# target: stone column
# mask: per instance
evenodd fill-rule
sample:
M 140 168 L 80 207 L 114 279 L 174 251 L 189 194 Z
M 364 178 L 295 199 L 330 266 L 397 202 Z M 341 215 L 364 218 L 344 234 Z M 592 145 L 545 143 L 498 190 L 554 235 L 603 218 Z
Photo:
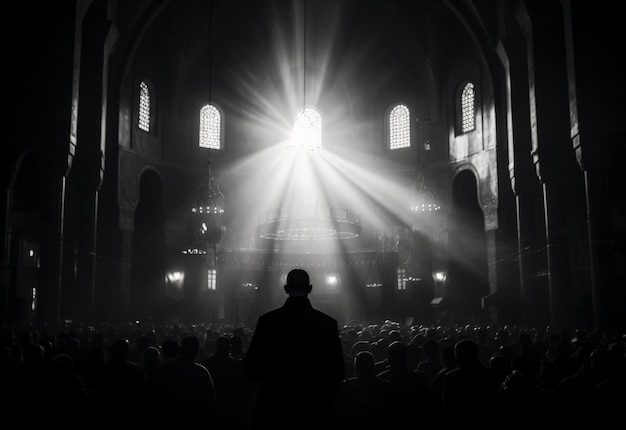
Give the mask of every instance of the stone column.
M 65 190 L 65 176 L 58 172 L 49 172 L 45 177 L 43 211 L 45 215 L 43 219 L 42 232 L 40 274 L 37 302 L 37 323 L 41 325 L 46 323 L 50 324 L 60 317 L 61 295 L 61 284 L 63 233 Z
M 528 53 L 526 46 L 530 23 L 526 14 L 520 14 L 519 21 L 507 28 L 506 36 L 497 47 L 497 53 L 503 66 L 506 85 L 505 106 L 507 114 L 506 125 L 507 130 L 509 179 L 515 199 L 517 246 L 517 264 L 518 278 L 517 282 L 503 283 L 498 294 L 499 309 L 509 315 L 519 315 L 520 322 L 526 326 L 540 325 L 549 321 L 548 293 L 544 277 L 537 277 L 538 269 L 545 261 L 539 251 L 546 244 L 536 239 L 545 235 L 544 225 L 536 222 L 536 213 L 541 210 L 542 201 L 542 190 L 531 155 L 532 143 L 530 124 L 530 111 Z
M 574 183 L 569 161 L 573 161 L 572 152 L 568 153 L 568 119 L 567 90 L 561 6 L 558 2 L 527 3 L 526 16 L 519 17 L 526 41 L 530 116 L 531 154 L 537 177 L 542 185 L 543 208 L 546 246 L 547 273 L 536 273 L 537 277 L 547 277 L 549 294 L 550 324 L 560 329 L 568 328 L 571 321 L 571 284 L 569 263 L 567 201 L 566 196 Z
M 79 317 L 84 320 L 95 312 L 98 205 L 99 192 L 103 179 L 105 167 L 105 159 L 108 79 L 109 58 L 118 35 L 111 23 L 106 6 L 102 4 L 93 4 L 83 17 L 80 59 L 80 75 L 78 141 L 75 169 L 80 179 L 78 186 L 80 197 L 79 201 L 80 207 L 79 242 L 80 252 L 78 262 Z
M 77 262 L 78 304 L 77 312 L 79 320 L 85 321 L 89 321 L 92 316 L 95 309 L 95 282 L 96 252 L 96 231 L 97 217 L 98 195 L 98 191 L 90 191 L 81 194 L 79 211 L 80 220 L 78 240 L 79 251 L 77 257 Z
M 114 286 L 112 292 L 115 296 L 115 304 L 116 308 L 115 315 L 120 321 L 127 321 L 131 319 L 130 311 L 132 276 L 132 255 L 133 241 L 134 217 L 135 207 L 124 206 L 120 208 L 120 230 L 121 238 L 120 261 L 120 278 L 118 284 Z
M 584 176 L 593 317 L 595 328 L 599 330 L 612 329 L 626 319 L 620 316 L 624 293 L 621 299 L 617 291 L 616 275 L 612 249 L 614 238 L 611 211 L 611 188 L 614 187 L 608 174 L 613 158 L 621 158 L 613 152 L 617 142 L 623 139 L 621 127 L 609 127 L 597 123 L 598 118 L 613 125 L 622 120 L 624 109 L 615 108 L 622 103 L 622 98 L 615 91 L 621 86 L 624 73 L 624 64 L 622 56 L 612 54 L 620 49 L 622 40 L 616 36 L 615 29 L 622 25 L 618 17 L 612 17 L 590 4 L 567 0 L 562 2 L 565 25 L 565 37 L 567 60 L 569 108 L 571 145 Z M 604 30 L 589 34 L 584 24 L 592 19 Z M 578 104 L 582 102 L 594 106 L 593 110 L 580 110 Z M 593 86 L 585 83 L 594 82 Z M 615 101 L 609 102 L 612 97 Z

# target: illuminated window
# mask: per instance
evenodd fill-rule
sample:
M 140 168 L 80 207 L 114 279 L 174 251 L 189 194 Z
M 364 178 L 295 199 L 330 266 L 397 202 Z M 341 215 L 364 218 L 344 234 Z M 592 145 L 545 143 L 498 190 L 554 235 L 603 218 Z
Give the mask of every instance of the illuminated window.
M 465 84 L 465 85 L 461 93 L 460 105 L 461 111 L 461 132 L 464 133 L 472 131 L 475 129 L 475 91 L 473 83 L 469 82 Z
M 221 148 L 221 130 L 222 120 L 220 111 L 214 105 L 206 105 L 201 108 L 200 113 L 199 147 L 219 150 Z
M 406 275 L 406 270 L 403 268 L 398 268 L 397 271 L 397 289 L 400 290 L 406 290 L 406 280 L 407 282 Z
M 290 142 L 288 140 L 287 147 L 289 149 L 301 149 L 316 150 L 321 148 L 322 142 L 322 124 L 321 115 L 315 109 L 307 108 L 298 113 L 295 119 L 294 124 L 293 137 Z
M 389 134 L 389 147 L 391 150 L 410 147 L 410 112 L 407 106 L 399 104 L 391 109 L 388 120 Z
M 207 289 L 210 290 L 216 290 L 216 269 L 209 269 L 208 271 L 207 284 Z
M 148 86 L 146 82 L 142 81 L 139 85 L 139 110 L 138 127 L 146 132 L 150 132 L 150 107 L 150 91 Z

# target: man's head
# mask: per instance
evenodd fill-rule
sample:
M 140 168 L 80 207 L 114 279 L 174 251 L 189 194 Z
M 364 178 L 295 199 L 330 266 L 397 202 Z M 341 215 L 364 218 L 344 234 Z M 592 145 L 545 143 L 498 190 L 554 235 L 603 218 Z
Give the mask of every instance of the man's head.
M 200 345 L 199 338 L 194 335 L 188 335 L 183 338 L 180 345 L 179 353 L 182 358 L 195 359 L 199 351 Z
M 291 296 L 303 296 L 305 297 L 311 292 L 312 286 L 310 283 L 309 275 L 305 270 L 301 269 L 293 269 L 288 273 L 287 277 L 286 284 L 284 288 L 287 294 Z

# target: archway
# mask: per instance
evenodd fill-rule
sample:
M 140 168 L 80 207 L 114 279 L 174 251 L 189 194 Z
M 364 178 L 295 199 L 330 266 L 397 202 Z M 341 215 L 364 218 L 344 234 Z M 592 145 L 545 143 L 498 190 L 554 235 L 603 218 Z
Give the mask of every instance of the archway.
M 132 263 L 131 314 L 134 318 L 142 321 L 150 317 L 160 318 L 160 304 L 165 292 L 166 243 L 162 202 L 162 188 L 160 179 L 157 173 L 152 170 L 146 170 L 142 175 L 140 181 L 139 200 L 135 212 L 133 238 Z
M 484 214 L 478 203 L 477 180 L 474 174 L 469 170 L 464 170 L 455 177 L 452 189 L 452 208 L 450 213 L 449 232 L 449 265 L 447 281 L 446 300 L 453 317 L 459 322 L 475 322 L 483 320 L 481 298 L 489 294 L 486 243 L 486 238 L 484 228 Z

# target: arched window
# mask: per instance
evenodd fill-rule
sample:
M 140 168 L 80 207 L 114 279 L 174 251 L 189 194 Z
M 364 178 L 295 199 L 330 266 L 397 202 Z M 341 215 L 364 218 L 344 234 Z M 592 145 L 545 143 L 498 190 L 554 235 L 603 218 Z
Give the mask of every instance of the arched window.
M 461 134 L 475 130 L 475 91 L 474 84 L 468 81 L 463 88 L 460 97 L 460 115 L 461 121 L 460 126 Z
M 204 148 L 215 149 L 221 149 L 221 131 L 222 121 L 220 112 L 214 105 L 206 105 L 201 108 L 200 113 L 199 146 Z
M 410 112 L 408 107 L 399 103 L 390 110 L 388 119 L 389 143 L 389 149 L 393 150 L 397 149 L 410 147 Z
M 147 83 L 142 80 L 139 85 L 139 92 L 138 127 L 142 130 L 146 132 L 150 132 L 151 114 L 151 106 L 150 89 Z
M 293 137 L 288 145 L 288 148 L 293 149 L 302 149 L 317 150 L 321 148 L 322 142 L 322 120 L 319 112 L 312 108 L 307 108 L 300 111 L 295 118 L 294 124 Z

